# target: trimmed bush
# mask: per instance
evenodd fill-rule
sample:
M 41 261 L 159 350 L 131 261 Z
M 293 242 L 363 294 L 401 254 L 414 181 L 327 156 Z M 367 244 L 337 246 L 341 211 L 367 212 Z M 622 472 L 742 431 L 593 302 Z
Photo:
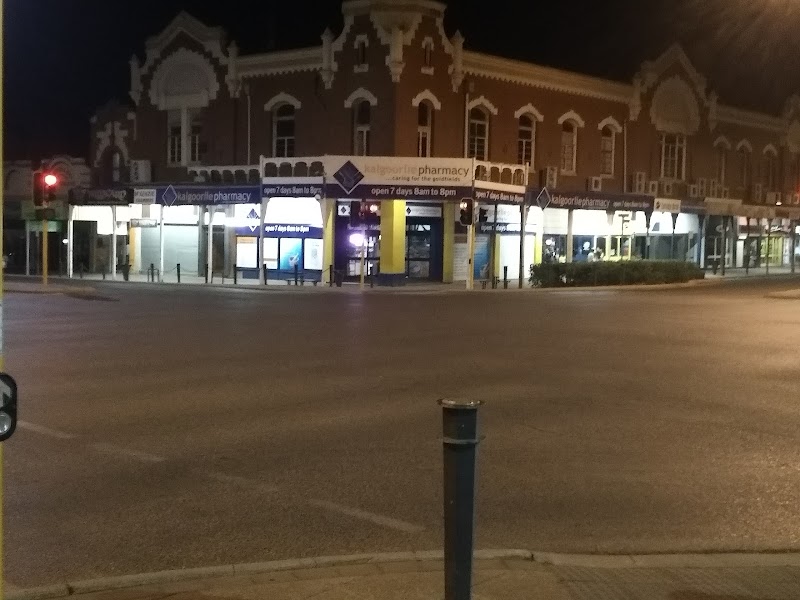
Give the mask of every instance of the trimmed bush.
M 531 265 L 529 283 L 534 287 L 571 287 L 644 284 L 649 285 L 671 283 L 681 283 L 704 278 L 704 272 L 694 263 L 679 261 L 632 260 L 630 261 L 606 262 L 551 263 Z

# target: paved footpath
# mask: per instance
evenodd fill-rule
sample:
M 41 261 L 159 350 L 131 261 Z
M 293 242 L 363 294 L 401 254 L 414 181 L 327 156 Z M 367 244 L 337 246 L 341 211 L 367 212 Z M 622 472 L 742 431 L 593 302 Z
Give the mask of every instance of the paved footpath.
M 513 551 L 481 551 L 477 553 L 473 581 L 473 600 L 535 599 L 540 600 L 800 600 L 800 553 L 750 554 L 615 556 L 585 555 L 561 555 Z M 8 590 L 6 600 L 38 600 L 76 596 L 84 600 L 186 600 L 192 599 L 291 600 L 321 599 L 330 600 L 442 600 L 444 596 L 442 553 L 432 552 L 326 557 L 156 573 L 81 582 L 27 590 Z

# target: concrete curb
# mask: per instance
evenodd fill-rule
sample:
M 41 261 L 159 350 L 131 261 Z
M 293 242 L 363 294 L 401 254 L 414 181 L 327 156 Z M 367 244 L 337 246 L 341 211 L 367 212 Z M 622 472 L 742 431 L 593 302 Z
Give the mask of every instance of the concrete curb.
M 767 298 L 779 299 L 788 300 L 795 300 L 800 299 L 800 290 L 788 290 L 784 291 L 778 292 L 773 292 L 766 295 Z
M 5 594 L 6 600 L 45 600 L 95 592 L 116 590 L 147 585 L 169 584 L 195 580 L 217 578 L 242 574 L 255 574 L 302 569 L 363 564 L 382 564 L 396 562 L 407 562 L 437 560 L 443 560 L 443 551 L 418 551 L 409 552 L 359 554 L 283 560 L 163 571 L 130 575 L 101 578 L 33 588 L 23 589 Z M 527 550 L 478 550 L 474 554 L 476 560 L 510 559 L 531 560 L 533 554 Z
M 224 577 L 327 567 L 406 562 L 442 561 L 443 551 L 410 551 L 389 553 L 371 553 L 282 560 L 174 570 L 101 578 L 19 590 L 4 594 L 7 600 L 47 600 L 82 594 L 117 590 L 150 585 L 169 584 Z M 528 561 L 551 566 L 571 566 L 604 569 L 637 568 L 743 568 L 766 567 L 800 567 L 800 552 L 730 553 L 706 553 L 631 555 L 572 554 L 540 552 L 517 549 L 500 549 L 496 550 L 477 550 L 474 554 L 475 561 L 511 560 Z

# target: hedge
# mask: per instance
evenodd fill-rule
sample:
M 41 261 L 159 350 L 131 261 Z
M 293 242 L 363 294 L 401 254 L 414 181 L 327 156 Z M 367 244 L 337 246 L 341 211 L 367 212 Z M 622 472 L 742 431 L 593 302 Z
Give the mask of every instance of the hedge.
M 536 265 L 531 265 L 529 281 L 533 287 L 569 287 L 590 286 L 680 283 L 704 278 L 704 273 L 697 264 L 681 261 L 631 260 L 630 261 L 608 262 L 548 263 Z

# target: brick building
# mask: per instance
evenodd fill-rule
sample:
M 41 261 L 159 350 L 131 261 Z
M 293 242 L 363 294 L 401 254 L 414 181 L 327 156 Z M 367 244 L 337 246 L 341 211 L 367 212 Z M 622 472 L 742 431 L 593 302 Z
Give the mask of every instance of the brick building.
M 246 271 L 264 264 L 278 275 L 296 260 L 325 278 L 331 265 L 351 276 L 358 274 L 360 246 L 348 216 L 353 198 L 379 201 L 380 219 L 365 229 L 369 266 L 390 281 L 410 277 L 449 281 L 466 277 L 465 229 L 457 224 L 459 194 L 465 189 L 487 208 L 488 223 L 477 225 L 475 275 L 487 277 L 507 266 L 515 277 L 521 264 L 546 260 L 624 259 L 639 256 L 684 258 L 705 264 L 722 259 L 730 267 L 761 263 L 786 264 L 795 254 L 795 221 L 800 218 L 800 96 L 788 99 L 780 116 L 760 113 L 725 105 L 677 44 L 648 62 L 626 82 L 605 80 L 468 50 L 460 32 L 447 33 L 443 25 L 445 4 L 431 0 L 345 0 L 342 32 L 325 31 L 315 47 L 243 56 L 224 32 L 181 12 L 163 32 L 145 41 L 145 55 L 130 58 L 130 100 L 105 106 L 92 118 L 90 155 L 92 187 L 76 192 L 69 220 L 114 220 L 114 263 L 129 259 L 137 270 L 154 261 L 165 274 L 181 258 L 189 270 Z M 467 164 L 470 181 L 379 177 L 355 192 L 335 180 L 348 161 L 358 174 L 389 172 L 391 164 L 456 171 Z M 103 207 L 104 190 L 124 190 L 112 203 L 118 208 Z M 429 187 L 391 198 L 417 182 Z M 430 184 L 453 188 L 441 196 Z M 525 221 L 526 239 L 520 240 L 521 221 Z

